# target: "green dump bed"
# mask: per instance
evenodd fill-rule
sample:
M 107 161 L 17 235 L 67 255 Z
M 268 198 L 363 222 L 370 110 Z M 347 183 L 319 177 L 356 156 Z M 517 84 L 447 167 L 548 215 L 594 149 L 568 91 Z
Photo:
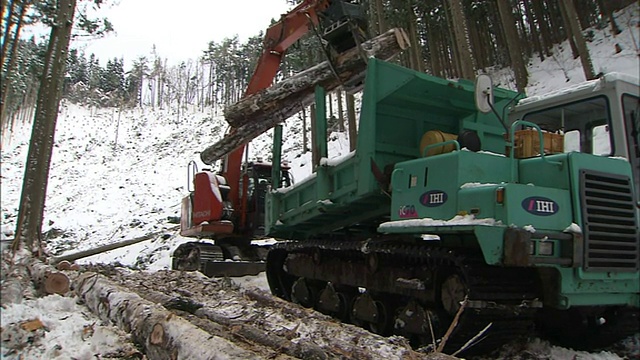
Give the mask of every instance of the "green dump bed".
M 353 233 L 375 233 L 379 223 L 389 219 L 391 196 L 389 182 L 395 163 L 420 157 L 420 142 L 426 131 L 435 130 L 457 135 L 463 128 L 478 133 L 482 150 L 504 153 L 504 127 L 493 114 L 483 114 L 476 111 L 473 83 L 468 81 L 453 82 L 434 77 L 379 60 L 370 58 L 363 93 L 356 152 L 338 162 L 323 161 L 311 177 L 293 186 L 272 192 L 267 196 L 266 213 L 267 232 L 271 236 L 293 239 L 303 239 L 322 234 L 334 233 L 343 230 Z M 509 91 L 495 89 L 495 108 L 499 111 L 517 94 Z

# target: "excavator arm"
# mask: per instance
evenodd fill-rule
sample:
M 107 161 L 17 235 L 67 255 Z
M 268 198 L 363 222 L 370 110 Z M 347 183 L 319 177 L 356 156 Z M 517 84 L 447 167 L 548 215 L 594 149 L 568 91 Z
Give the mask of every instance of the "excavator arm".
M 172 268 L 182 270 L 199 270 L 209 276 L 225 275 L 254 274 L 264 269 L 265 248 L 261 246 L 251 246 L 249 241 L 259 234 L 264 215 L 258 200 L 266 191 L 261 174 L 271 172 L 271 164 L 257 163 L 242 167 L 245 144 L 225 156 L 221 173 L 216 174 L 209 170 L 198 172 L 193 168 L 194 191 L 182 200 L 181 227 L 181 236 L 214 239 L 215 244 L 204 242 L 190 242 L 180 245 L 173 253 Z M 358 28 L 360 34 L 366 26 L 364 16 L 358 5 L 346 0 L 303 0 L 299 5 L 284 15 L 266 31 L 261 55 L 245 93 L 245 97 L 271 86 L 287 49 L 311 29 L 325 28 L 323 46 L 330 45 L 336 53 L 357 45 L 358 40 L 350 41 L 354 29 Z M 253 191 L 250 195 L 249 182 L 253 183 Z M 224 262 L 229 259 L 244 261 Z M 355 22 L 350 21 L 357 14 Z M 236 130 L 231 127 L 230 134 Z M 325 46 L 325 53 L 330 53 Z
M 254 72 L 249 82 L 245 95 L 247 96 L 269 87 L 273 82 L 287 49 L 308 32 L 310 28 L 318 26 L 323 15 L 333 25 L 342 22 L 351 15 L 347 9 L 345 12 L 345 2 L 341 0 L 305 0 L 286 14 L 282 15 L 280 20 L 267 29 L 263 43 L 264 47 Z M 242 159 L 245 148 L 244 144 L 225 157 L 223 169 L 223 175 L 230 187 L 229 200 L 233 206 L 240 213 L 239 226 L 243 230 L 246 226 L 246 196 L 246 184 L 245 189 L 240 188 L 240 183 L 247 184 L 247 180 L 241 181 L 242 174 L 241 169 Z M 331 8 L 331 14 L 325 13 Z

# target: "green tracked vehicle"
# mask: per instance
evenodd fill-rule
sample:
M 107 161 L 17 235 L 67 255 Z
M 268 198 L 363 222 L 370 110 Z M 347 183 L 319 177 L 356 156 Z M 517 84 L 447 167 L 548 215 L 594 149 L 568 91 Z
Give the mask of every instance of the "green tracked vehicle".
M 289 240 L 273 247 L 267 258 L 267 277 L 273 294 L 385 335 L 401 333 L 417 345 L 435 344 L 455 321 L 455 326 L 443 349 L 450 352 L 468 346 L 467 353 L 489 351 L 514 338 L 538 332 L 562 344 L 578 348 L 600 348 L 638 331 L 640 279 L 639 192 L 640 168 L 638 79 L 615 74 L 543 96 L 526 98 L 514 92 L 496 88 L 483 76 L 475 82 L 445 80 L 370 58 L 363 91 L 356 150 L 340 161 L 319 160 L 312 177 L 291 187 L 271 189 L 266 199 L 266 224 L 268 235 Z M 321 157 L 326 157 L 326 125 L 323 89 L 316 90 L 318 148 Z M 275 131 L 274 164 L 279 164 L 281 132 Z

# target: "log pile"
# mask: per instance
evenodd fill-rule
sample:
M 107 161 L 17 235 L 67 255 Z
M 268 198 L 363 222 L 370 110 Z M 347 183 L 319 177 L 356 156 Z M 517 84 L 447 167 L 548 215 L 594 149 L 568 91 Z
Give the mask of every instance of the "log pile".
M 353 48 L 341 54 L 332 62 L 326 61 L 288 78 L 271 87 L 246 97 L 234 104 L 227 107 L 224 112 L 225 118 L 234 130 L 217 143 L 205 149 L 201 154 L 201 158 L 204 163 L 210 164 L 278 124 L 300 111 L 302 107 L 313 102 L 315 86 L 322 86 L 325 90 L 330 91 L 355 78 L 361 77 L 366 69 L 366 61 L 368 57 L 374 57 L 385 60 L 389 60 L 409 46 L 408 36 L 401 28 L 392 29 L 381 35 L 362 44 L 360 48 Z
M 101 275 L 91 272 L 87 272 L 74 281 L 77 295 L 84 300 L 88 307 L 105 321 L 110 321 L 132 333 L 135 340 L 144 347 L 146 355 L 152 359 L 206 359 L 219 358 L 260 359 L 257 356 L 220 337 L 208 333 L 180 317 L 175 315 L 160 305 L 143 299 L 136 294 L 114 284 Z
M 290 359 L 332 359 L 336 358 L 361 359 L 456 359 L 442 354 L 426 354 L 413 351 L 405 339 L 397 337 L 385 338 L 350 325 L 340 323 L 329 317 L 308 309 L 278 299 L 261 290 L 242 290 L 227 281 L 207 278 L 193 272 L 161 271 L 154 273 L 131 271 L 103 265 L 92 265 L 76 271 L 61 272 L 31 258 L 25 266 L 30 276 L 46 280 L 57 274 L 68 276 L 78 299 L 107 324 L 113 324 L 128 333 L 150 359 L 200 359 L 237 358 L 247 359 L 268 358 L 281 360 Z M 3 326 L 2 334 L 9 336 L 16 342 L 16 349 L 36 333 L 42 326 L 27 329 L 26 325 L 41 323 L 37 318 L 26 324 L 22 322 L 14 325 L 26 329 L 23 337 L 16 337 L 17 329 Z M 47 288 L 42 282 L 36 286 L 43 290 Z M 61 261 L 60 267 L 66 268 L 71 266 Z M 64 291 L 65 285 L 56 291 Z
M 309 359 L 331 359 L 336 358 L 369 359 L 383 358 L 396 359 L 457 359 L 443 354 L 426 354 L 413 351 L 404 338 L 397 337 L 387 338 L 370 333 L 363 329 L 338 322 L 330 317 L 274 297 L 261 290 L 242 290 L 226 284 L 221 280 L 203 278 L 196 273 L 188 272 L 162 271 L 151 274 L 144 274 L 129 272 L 124 273 L 106 270 L 110 274 L 110 279 L 125 288 L 133 289 L 143 298 L 154 303 L 161 304 L 195 325 L 215 336 L 220 336 L 268 358 L 275 357 L 274 353 L 294 358 Z

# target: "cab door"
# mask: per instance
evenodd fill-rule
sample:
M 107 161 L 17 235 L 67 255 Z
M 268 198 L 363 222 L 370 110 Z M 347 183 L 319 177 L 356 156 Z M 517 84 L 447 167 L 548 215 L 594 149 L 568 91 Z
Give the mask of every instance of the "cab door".
M 636 203 L 640 208 L 640 98 L 629 94 L 625 94 L 622 96 L 627 148 L 628 146 L 629 162 L 631 163 L 634 180 L 635 193 L 636 199 Z

